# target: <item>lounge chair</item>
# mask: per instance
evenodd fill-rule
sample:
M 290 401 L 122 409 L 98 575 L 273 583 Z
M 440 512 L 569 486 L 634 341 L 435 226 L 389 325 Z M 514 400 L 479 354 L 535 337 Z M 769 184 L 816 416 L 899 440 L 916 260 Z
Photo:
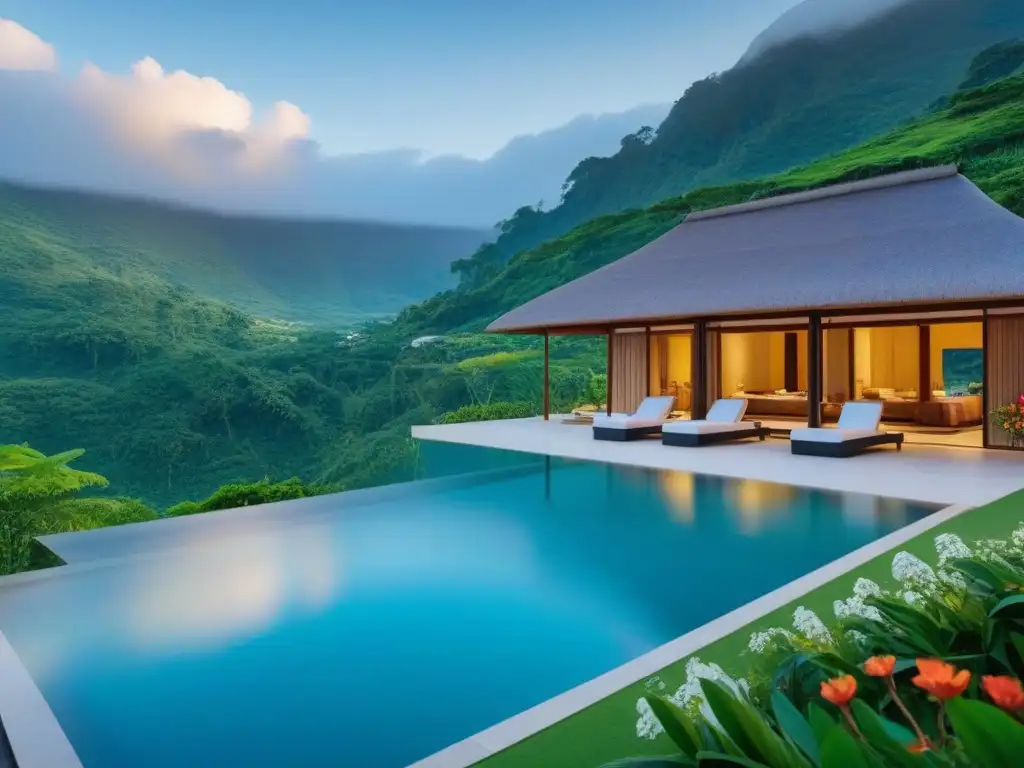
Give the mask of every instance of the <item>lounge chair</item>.
M 669 420 L 675 399 L 673 396 L 646 397 L 633 414 L 598 414 L 594 416 L 593 428 L 594 438 L 599 440 L 628 441 L 651 435 L 660 434 L 663 425 Z
M 677 421 L 664 425 L 662 432 L 662 444 L 673 446 L 696 447 L 756 437 L 763 441 L 769 431 L 761 426 L 760 422 L 746 422 L 742 420 L 747 407 L 747 400 L 738 398 L 718 399 L 712 406 L 704 420 Z
M 792 454 L 844 458 L 856 455 L 871 447 L 893 443 L 899 451 L 905 438 L 902 433 L 889 433 L 879 430 L 883 406 L 882 402 L 848 402 L 843 405 L 837 426 L 833 428 L 808 428 L 792 429 L 790 437 Z

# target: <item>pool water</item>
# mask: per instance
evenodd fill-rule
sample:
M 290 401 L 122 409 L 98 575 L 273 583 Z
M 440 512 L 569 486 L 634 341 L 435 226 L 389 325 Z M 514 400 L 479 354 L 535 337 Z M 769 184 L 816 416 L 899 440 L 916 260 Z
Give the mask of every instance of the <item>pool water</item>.
M 931 512 L 933 508 L 862 495 L 833 494 L 765 483 L 534 457 L 523 465 L 432 483 L 411 483 L 399 494 L 303 519 L 309 503 L 332 504 L 330 499 L 294 501 L 294 516 L 275 526 L 204 537 L 197 526 L 179 550 L 125 558 L 0 588 L 0 627 L 34 677 L 86 768 L 269 766 L 400 768 L 615 667 Z

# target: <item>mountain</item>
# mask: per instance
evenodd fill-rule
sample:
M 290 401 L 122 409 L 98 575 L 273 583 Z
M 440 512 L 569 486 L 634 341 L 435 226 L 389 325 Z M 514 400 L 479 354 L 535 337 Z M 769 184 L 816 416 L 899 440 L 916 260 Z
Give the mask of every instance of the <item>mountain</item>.
M 741 64 L 750 62 L 769 49 L 802 37 L 826 37 L 852 29 L 893 9 L 907 0 L 813 0 L 804 1 L 785 12 L 772 24 L 756 37 L 740 60 Z
M 483 246 L 477 255 L 456 265 L 463 280 L 480 284 L 516 253 L 556 237 L 597 216 L 650 205 L 697 188 L 757 178 L 843 150 L 919 115 L 957 87 L 974 56 L 981 50 L 1011 38 L 1024 36 L 1024 7 L 1019 0 L 907 0 L 857 26 L 818 37 L 799 37 L 769 48 L 751 60 L 691 85 L 655 132 L 625 136 L 620 152 L 609 158 L 587 158 L 570 173 L 560 206 L 544 211 L 523 207 L 507 221 L 498 242 Z M 827 0 L 815 0 L 798 7 L 814 8 Z
M 407 325 L 407 334 L 432 334 L 480 330 L 493 319 L 536 296 L 632 252 L 680 223 L 691 212 L 908 169 L 959 162 L 964 173 L 997 202 L 1024 217 L 1024 75 L 1017 75 L 953 93 L 941 108 L 845 151 L 777 174 L 739 183 L 701 188 L 648 207 L 599 217 L 536 247 L 521 251 L 481 285 L 464 284 L 400 313 L 397 323 Z M 992 60 L 1019 67 L 1024 61 L 1021 44 L 998 45 L 981 53 L 969 69 L 973 81 Z
M 111 277 L 123 282 L 161 280 L 213 299 L 219 299 L 253 315 L 332 326 L 347 325 L 374 317 L 391 315 L 408 304 L 450 287 L 454 283 L 449 264 L 455 255 L 471 252 L 490 235 L 480 230 L 329 220 L 298 220 L 229 216 L 161 204 L 89 193 L 57 191 L 0 183 L 0 297 L 21 290 L 23 276 L 39 270 L 60 274 L 65 281 Z

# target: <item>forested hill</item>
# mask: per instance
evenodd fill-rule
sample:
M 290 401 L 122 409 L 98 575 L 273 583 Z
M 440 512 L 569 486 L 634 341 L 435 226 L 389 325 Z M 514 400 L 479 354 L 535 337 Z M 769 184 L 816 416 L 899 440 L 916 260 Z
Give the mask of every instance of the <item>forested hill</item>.
M 689 212 L 902 170 L 953 162 L 960 163 L 963 172 L 999 203 L 1024 217 L 1024 74 L 995 80 L 996 75 L 1024 68 L 1024 42 L 997 45 L 979 54 L 967 74 L 967 82 L 988 84 L 960 91 L 941 101 L 933 112 L 849 150 L 779 174 L 737 184 L 702 188 L 649 207 L 600 217 L 573 229 L 566 235 L 521 252 L 482 285 L 465 285 L 404 311 L 397 322 L 411 334 L 442 333 L 454 330 L 481 330 L 490 320 L 530 299 L 632 252 L 681 222 Z
M 46 190 L 0 182 L 0 298 L 29 279 L 31 291 L 40 272 L 48 273 L 56 284 L 85 276 L 97 281 L 142 282 L 160 280 L 260 316 L 335 327 L 364 321 L 372 316 L 391 315 L 403 307 L 454 285 L 449 263 L 460 254 L 473 252 L 489 234 L 476 230 L 349 221 L 290 220 L 220 215 L 163 204 L 87 193 Z
M 503 237 L 457 265 L 465 281 L 480 283 L 488 279 L 514 254 L 561 235 L 580 224 L 601 215 L 649 205 L 698 188 L 760 177 L 840 151 L 892 128 L 917 115 L 958 86 L 973 56 L 986 47 L 1024 34 L 1024 4 L 1019 0 L 910 0 L 854 29 L 820 38 L 803 37 L 769 49 L 744 64 L 691 85 L 658 129 L 624 137 L 621 150 L 611 158 L 585 158 L 568 177 L 562 203 L 548 212 L 523 207 L 503 225 Z

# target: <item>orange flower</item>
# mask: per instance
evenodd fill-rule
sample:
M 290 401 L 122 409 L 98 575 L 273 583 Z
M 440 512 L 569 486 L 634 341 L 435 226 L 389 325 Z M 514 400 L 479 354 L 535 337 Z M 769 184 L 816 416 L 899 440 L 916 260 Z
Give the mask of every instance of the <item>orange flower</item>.
M 856 680 L 851 674 L 827 681 L 821 682 L 821 696 L 828 701 L 840 707 L 844 707 L 855 697 L 857 685 Z
M 970 682 L 971 674 L 968 670 L 957 671 L 954 666 L 937 659 L 917 659 L 917 666 L 920 673 L 911 680 L 916 686 L 926 691 L 938 699 L 944 701 L 962 694 Z
M 896 661 L 895 656 L 875 656 L 867 660 L 864 664 L 864 670 L 868 676 L 882 678 L 892 676 Z
M 1002 426 L 1004 430 L 1010 429 L 1009 428 L 1009 423 L 1008 421 L 1004 421 Z
M 915 754 L 919 754 L 931 751 L 931 746 L 929 742 L 920 740 L 907 747 L 908 751 Z
M 987 675 L 982 677 L 982 686 L 985 692 L 999 708 L 1013 712 L 1024 710 L 1024 690 L 1020 681 L 1014 678 L 1006 676 L 993 676 Z

